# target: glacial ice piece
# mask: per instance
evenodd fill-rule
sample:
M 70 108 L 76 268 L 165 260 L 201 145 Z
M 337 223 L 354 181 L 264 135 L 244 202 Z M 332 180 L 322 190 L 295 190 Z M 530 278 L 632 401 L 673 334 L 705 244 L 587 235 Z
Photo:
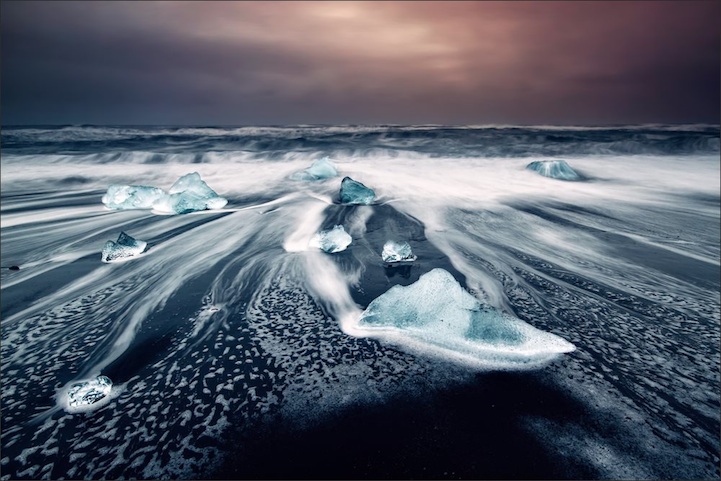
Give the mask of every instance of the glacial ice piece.
M 67 393 L 67 400 L 69 408 L 78 408 L 92 405 L 108 395 L 112 388 L 112 381 L 107 377 L 101 375 L 92 380 L 74 383 L 70 387 Z
M 527 169 L 535 171 L 544 176 L 560 180 L 580 180 L 581 176 L 577 173 L 563 160 L 548 160 L 546 161 L 534 161 L 527 165 Z
M 393 241 L 388 241 L 383 245 L 382 258 L 384 262 L 391 263 L 416 260 L 416 256 L 412 252 L 410 245 L 406 242 L 402 242 L 398 243 Z
M 290 177 L 292 180 L 303 181 L 318 181 L 327 179 L 338 175 L 335 165 L 330 160 L 327 156 L 321 159 L 314 161 L 310 167 L 301 171 L 293 173 Z
M 344 250 L 351 244 L 352 240 L 351 236 L 345 231 L 342 225 L 335 225 L 333 229 L 317 233 L 310 239 L 309 244 L 310 247 L 317 247 L 329 253 L 339 252 Z
M 423 275 L 413 284 L 406 286 L 396 285 L 370 303 L 358 321 L 358 329 L 370 336 L 385 337 L 394 342 L 442 354 L 486 367 L 506 368 L 527 366 L 549 360 L 560 354 L 573 351 L 575 347 L 560 337 L 539 330 L 509 314 L 497 310 L 481 302 L 469 293 L 445 270 L 436 268 Z
M 342 180 L 340 190 L 340 201 L 344 204 L 360 204 L 367 205 L 371 204 L 375 197 L 375 192 L 363 184 L 352 179 L 346 176 Z
M 155 202 L 166 195 L 164 190 L 156 187 L 136 185 L 114 185 L 109 186 L 106 194 L 102 197 L 102 201 L 108 208 L 118 210 L 143 209 L 151 209 Z
M 152 207 L 156 211 L 175 214 L 179 214 L 210 209 L 221 209 L 228 203 L 227 199 L 221 197 L 203 181 L 197 172 L 193 172 L 180 177 L 170 188 L 167 195 L 161 197 L 155 201 Z
M 227 200 L 221 197 L 205 198 L 192 193 L 187 193 L 183 193 L 169 194 L 157 200 L 153 205 L 153 209 L 158 212 L 174 214 L 183 214 L 196 211 L 220 209 L 227 204 Z
M 134 239 L 134 238 L 124 232 L 121 232 L 116 242 L 111 241 L 107 241 L 103 248 L 101 258 L 102 262 L 108 263 L 113 262 L 118 260 L 135 256 L 143 252 L 147 246 L 147 242 Z

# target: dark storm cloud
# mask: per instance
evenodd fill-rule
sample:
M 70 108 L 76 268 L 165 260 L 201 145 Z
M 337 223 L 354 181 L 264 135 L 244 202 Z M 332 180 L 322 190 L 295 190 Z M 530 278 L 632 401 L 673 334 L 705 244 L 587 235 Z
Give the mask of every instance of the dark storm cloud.
M 50 113 L 49 122 L 60 116 L 65 122 L 172 123 L 189 123 L 197 113 L 210 121 L 215 111 L 224 116 L 224 122 L 232 121 L 234 114 L 226 112 L 230 106 L 240 108 L 262 115 L 260 98 L 274 93 L 256 76 L 275 71 L 283 75 L 300 76 L 307 67 L 282 51 L 262 49 L 252 45 L 232 45 L 212 39 L 200 42 L 172 31 L 127 28 L 128 19 L 93 18 L 98 12 L 85 11 L 82 17 L 78 12 L 58 9 L 56 16 L 38 18 L 37 24 L 3 27 L 3 121 L 6 114 L 43 123 L 36 111 Z
M 719 31 L 716 21 L 721 10 L 717 2 L 135 2 L 34 2 L 2 1 L 2 123 L 267 124 L 300 123 L 560 123 L 719 122 Z

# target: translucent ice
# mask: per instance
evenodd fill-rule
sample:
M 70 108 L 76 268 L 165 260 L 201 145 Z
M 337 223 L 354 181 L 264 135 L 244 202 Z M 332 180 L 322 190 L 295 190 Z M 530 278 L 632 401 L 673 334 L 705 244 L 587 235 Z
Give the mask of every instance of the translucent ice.
M 560 337 L 541 331 L 518 319 L 484 304 L 470 294 L 445 270 L 436 268 L 421 276 L 418 281 L 408 286 L 396 285 L 371 302 L 358 321 L 358 328 L 370 336 L 385 337 L 391 341 L 420 350 L 425 350 L 486 367 L 508 368 L 525 366 L 549 360 L 562 353 L 573 351 L 574 346 Z
M 112 381 L 107 377 L 101 375 L 94 379 L 87 381 L 78 382 L 71 385 L 67 393 L 67 405 L 71 408 L 79 408 L 91 405 L 106 397 L 110 392 L 112 388 Z
M 319 248 L 329 253 L 339 252 L 345 250 L 352 241 L 351 237 L 344 229 L 342 225 L 336 225 L 333 229 L 319 232 L 312 237 L 309 242 L 309 246 Z
M 180 177 L 170 188 L 167 195 L 163 196 L 156 200 L 152 207 L 156 211 L 167 213 L 179 214 L 210 209 L 220 209 L 227 204 L 227 199 L 221 197 L 205 183 L 197 172 L 193 172 Z
M 537 172 L 544 176 L 561 180 L 580 180 L 581 176 L 577 173 L 563 160 L 548 160 L 546 161 L 535 161 L 528 164 L 526 168 Z
M 330 161 L 328 157 L 324 157 L 323 159 L 317 160 L 308 168 L 300 172 L 296 172 L 289 177 L 293 180 L 306 181 L 318 181 L 337 176 L 338 173 L 334 164 Z
M 167 194 L 162 189 L 150 186 L 130 185 L 110 185 L 106 193 L 102 198 L 102 202 L 109 208 L 118 210 L 141 209 L 151 209 L 156 201 L 165 196 Z
M 371 204 L 375 197 L 375 192 L 361 183 L 354 180 L 349 177 L 344 177 L 341 182 L 340 195 L 340 201 L 345 204 L 362 204 L 366 205 Z
M 108 263 L 135 256 L 143 252 L 147 246 L 146 242 L 134 239 L 134 238 L 124 232 L 121 232 L 116 242 L 111 241 L 107 241 L 103 248 L 101 258 L 102 262 Z
M 389 263 L 407 261 L 413 261 L 417 258 L 412 252 L 410 245 L 406 242 L 402 242 L 398 243 L 393 241 L 388 241 L 383 245 L 382 257 L 383 261 Z

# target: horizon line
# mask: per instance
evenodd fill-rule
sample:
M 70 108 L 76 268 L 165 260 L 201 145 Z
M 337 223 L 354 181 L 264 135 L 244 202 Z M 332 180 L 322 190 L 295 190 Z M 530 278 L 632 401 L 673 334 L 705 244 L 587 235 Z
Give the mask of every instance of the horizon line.
M 573 128 L 611 128 L 649 126 L 690 126 L 721 127 L 721 120 L 719 123 L 699 122 L 657 122 L 581 124 L 577 123 L 557 124 L 520 123 L 516 124 L 510 123 L 449 124 L 431 123 L 301 123 L 273 124 L 209 124 L 205 123 L 191 124 L 158 124 L 114 123 L 99 124 L 91 123 L 48 123 L 38 124 L 34 123 L 0 124 L 0 130 L 7 128 L 12 129 L 20 128 L 71 127 L 129 127 L 152 128 L 246 128 L 253 127 L 260 128 L 341 127 L 404 127 L 469 128 L 554 128 L 558 127 Z

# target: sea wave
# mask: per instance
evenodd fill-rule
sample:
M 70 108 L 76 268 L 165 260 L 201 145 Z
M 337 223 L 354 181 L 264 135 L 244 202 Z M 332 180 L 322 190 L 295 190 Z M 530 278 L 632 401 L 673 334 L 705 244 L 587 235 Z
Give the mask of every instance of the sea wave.
M 290 153 L 312 153 L 331 156 L 349 152 L 354 155 L 406 153 L 413 152 L 434 157 L 513 157 L 579 155 L 607 155 L 630 154 L 673 155 L 719 153 L 719 127 L 705 124 L 683 125 L 645 125 L 610 127 L 550 126 L 435 126 L 431 125 L 409 126 L 347 126 L 237 127 L 233 128 L 211 127 L 112 127 L 72 126 L 52 128 L 5 128 L 2 132 L 2 154 L 35 155 L 83 155 L 89 153 L 102 153 L 101 161 L 123 161 L 123 153 L 146 151 L 161 154 L 187 154 L 189 162 L 197 162 L 198 156 L 210 152 L 235 152 L 261 159 L 274 159 Z

